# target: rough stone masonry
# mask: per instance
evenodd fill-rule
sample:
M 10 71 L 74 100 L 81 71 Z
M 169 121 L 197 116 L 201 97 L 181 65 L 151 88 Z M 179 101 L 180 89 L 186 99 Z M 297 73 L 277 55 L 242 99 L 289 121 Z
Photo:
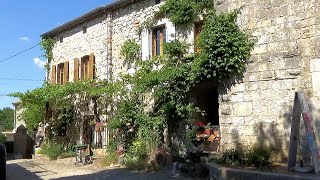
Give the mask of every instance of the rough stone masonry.
M 295 91 L 302 91 L 306 93 L 312 107 L 317 127 L 320 127 L 319 123 L 320 81 L 320 33 L 318 29 L 320 22 L 319 0 L 216 0 L 216 7 L 219 12 L 242 8 L 237 21 L 240 27 L 250 33 L 256 41 L 255 47 L 249 60 L 246 71 L 242 76 L 227 81 L 218 88 L 219 94 L 219 115 L 222 140 L 221 144 L 223 149 L 234 147 L 248 147 L 258 144 L 279 146 L 281 159 L 286 157 L 290 135 L 291 118 L 294 95 Z M 102 15 L 89 20 L 84 23 L 54 35 L 56 37 L 64 36 L 64 41 L 54 47 L 54 63 L 81 57 L 94 51 L 96 58 L 97 79 L 107 79 L 111 76 L 117 78 L 120 72 L 127 71 L 120 56 L 120 47 L 126 39 L 134 39 L 141 44 L 143 57 L 150 55 L 150 36 L 147 31 L 143 30 L 141 35 L 137 35 L 137 26 L 153 14 L 158 7 L 154 0 L 144 0 L 120 7 L 116 7 Z M 176 27 L 166 20 L 161 20 L 156 25 L 164 23 L 168 29 L 167 38 L 169 41 L 172 33 L 178 37 Z M 193 35 L 192 30 L 186 41 L 193 42 Z M 73 77 L 73 64 L 70 60 L 70 77 Z M 82 28 L 85 24 L 88 28 L 87 33 L 83 33 Z

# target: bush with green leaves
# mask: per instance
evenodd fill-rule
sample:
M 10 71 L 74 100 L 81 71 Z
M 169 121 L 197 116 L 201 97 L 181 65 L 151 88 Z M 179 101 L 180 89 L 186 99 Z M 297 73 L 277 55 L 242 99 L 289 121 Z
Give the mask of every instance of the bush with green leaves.
M 229 149 L 223 152 L 221 160 L 222 162 L 223 163 L 227 165 L 240 165 L 244 164 L 246 156 L 245 157 L 245 152 L 239 149 Z
M 123 56 L 125 60 L 125 63 L 130 64 L 128 65 L 136 63 L 140 58 L 140 45 L 135 41 L 131 39 L 128 39 L 130 40 L 125 41 L 122 47 L 121 48 L 121 56 Z
M 45 145 L 42 148 L 42 153 L 48 156 L 51 160 L 55 160 L 63 153 L 62 146 L 58 144 L 54 143 L 49 143 Z
M 0 144 L 4 144 L 6 141 L 7 137 L 2 133 L 0 133 Z
M 118 162 L 118 158 L 116 152 L 112 152 L 108 151 L 104 157 L 102 158 L 100 162 L 101 166 L 105 167 L 109 166 L 113 164 L 117 164 Z
M 254 165 L 256 167 L 262 167 L 270 165 L 270 158 L 273 151 L 273 149 L 271 148 L 262 147 L 258 146 L 260 147 L 255 147 L 248 152 L 247 155 L 248 163 Z

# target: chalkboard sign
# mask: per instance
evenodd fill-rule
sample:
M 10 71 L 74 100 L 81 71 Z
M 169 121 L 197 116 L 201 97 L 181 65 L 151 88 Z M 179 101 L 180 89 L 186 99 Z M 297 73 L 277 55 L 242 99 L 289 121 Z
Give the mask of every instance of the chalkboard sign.
M 290 169 L 296 166 L 296 159 L 299 137 L 300 124 L 301 116 L 302 116 L 306 130 L 306 136 L 309 147 L 311 151 L 312 156 L 312 160 L 314 168 L 316 174 L 320 175 L 320 149 L 318 148 L 316 138 L 312 124 L 312 116 L 310 111 L 309 106 L 304 93 L 302 92 L 295 92 L 295 97 L 293 109 L 292 123 L 291 127 L 290 146 L 289 151 L 288 168 Z

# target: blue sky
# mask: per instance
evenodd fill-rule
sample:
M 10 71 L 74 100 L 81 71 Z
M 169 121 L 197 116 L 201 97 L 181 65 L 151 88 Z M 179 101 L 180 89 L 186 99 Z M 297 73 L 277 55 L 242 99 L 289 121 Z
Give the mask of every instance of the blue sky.
M 24 92 L 39 87 L 41 87 L 45 78 L 45 70 L 43 66 L 45 59 L 41 56 L 43 53 L 38 46 L 24 53 L 9 60 L 2 62 L 1 61 L 13 55 L 29 48 L 39 43 L 41 34 L 46 32 L 56 27 L 97 7 L 108 3 L 112 0 L 88 0 L 84 1 L 74 0 L 55 0 L 51 1 L 37 0 L 0 0 L 0 5 L 1 9 L 0 14 L 0 108 L 7 107 L 12 107 L 12 102 L 16 99 L 4 95 L 13 92 Z

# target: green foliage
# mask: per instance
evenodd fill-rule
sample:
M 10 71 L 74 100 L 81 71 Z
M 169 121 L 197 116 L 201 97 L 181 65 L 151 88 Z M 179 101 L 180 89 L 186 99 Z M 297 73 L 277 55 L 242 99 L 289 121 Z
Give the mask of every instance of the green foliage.
M 237 11 L 234 12 L 218 14 L 211 12 L 208 16 L 205 22 L 202 30 L 200 36 L 199 42 L 199 46 L 201 50 L 199 58 L 197 58 L 192 69 L 194 73 L 198 76 L 208 78 L 214 77 L 218 80 L 228 79 L 236 74 L 242 73 L 245 69 L 246 61 L 250 56 L 250 52 L 253 48 L 254 44 L 246 33 L 242 32 L 236 23 Z
M 63 152 L 61 145 L 54 143 L 50 143 L 46 144 L 46 145 L 42 147 L 42 153 L 46 155 L 52 160 L 56 160 Z
M 194 9 L 194 5 L 193 0 L 167 0 L 164 5 L 160 7 L 159 11 L 164 14 L 171 19 L 170 20 L 170 21 L 177 25 L 180 25 L 185 24 L 194 20 L 195 14 Z
M 259 168 L 269 166 L 271 163 L 270 158 L 273 151 L 274 153 L 274 148 L 270 148 L 262 147 L 258 146 L 253 148 L 246 151 L 244 151 L 240 149 L 229 149 L 222 153 L 222 158 L 215 160 L 219 163 L 226 165 L 237 166 L 246 165 L 250 166 L 252 165 Z
M 248 159 L 248 163 L 254 165 L 256 167 L 262 167 L 270 165 L 270 158 L 273 151 L 271 148 L 259 147 L 255 147 L 249 151 L 247 155 Z
M 0 144 L 4 144 L 5 143 L 7 138 L 6 137 L 4 134 L 0 133 Z
M 48 65 L 49 65 L 53 58 L 53 54 L 52 50 L 56 41 L 54 39 L 50 38 L 43 38 L 41 42 L 40 43 L 41 49 L 46 53 L 42 56 L 46 58 L 48 62 L 47 63 L 45 66 L 48 71 L 50 69 Z
M 187 24 L 192 22 L 201 15 L 203 15 L 209 10 L 214 10 L 214 1 L 212 0 L 167 0 L 164 4 L 164 5 L 160 7 L 158 14 L 161 14 L 170 19 L 170 21 L 177 25 L 182 25 Z M 162 16 L 158 15 L 158 18 Z
M 136 62 L 140 59 L 140 46 L 135 42 L 137 41 L 131 40 L 126 40 L 121 48 L 121 54 L 125 59 L 125 63 L 130 64 L 132 64 Z
M 107 152 L 107 154 L 101 159 L 100 163 L 102 167 L 107 167 L 111 165 L 111 164 L 115 164 L 118 163 L 118 159 L 116 153 L 114 152 Z
M 129 155 L 125 155 L 124 160 L 124 165 L 128 168 L 134 170 L 141 171 L 146 170 L 146 169 L 148 165 L 147 160 L 143 158 L 135 157 L 133 157 Z
M 0 125 L 3 125 L 4 129 L 7 130 L 11 130 L 13 129 L 14 115 L 14 110 L 8 107 L 5 108 L 4 108 L 1 110 L 0 108 Z
M 177 40 L 173 40 L 173 41 L 165 43 L 164 46 L 164 50 L 169 57 L 174 58 L 181 58 L 187 53 L 187 49 L 188 47 L 186 43 L 181 42 Z
M 238 149 L 229 149 L 225 151 L 224 150 L 222 157 L 222 162 L 227 165 L 240 165 L 244 164 L 246 155 L 245 154 L 242 150 Z
M 164 136 L 164 130 L 168 128 L 168 132 L 178 134 L 175 129 L 191 124 L 191 112 L 201 111 L 188 102 L 188 93 L 192 87 L 206 79 L 210 79 L 220 82 L 244 71 L 246 61 L 249 57 L 253 44 L 248 35 L 243 32 L 236 24 L 237 12 L 216 15 L 212 0 L 167 0 L 154 18 L 167 17 L 176 25 L 182 25 L 192 22 L 202 14 L 204 22 L 203 29 L 200 36 L 199 43 L 200 52 L 196 54 L 186 55 L 188 46 L 182 42 L 175 40 L 164 45 L 166 55 L 162 57 L 155 57 L 147 61 L 142 61 L 140 55 L 140 46 L 133 40 L 126 41 L 121 48 L 121 55 L 125 58 L 125 63 L 135 65 L 136 71 L 134 75 L 122 74 L 121 78 L 114 82 L 96 82 L 92 81 L 69 83 L 62 86 L 46 84 L 42 87 L 25 93 L 17 93 L 11 94 L 21 99 L 26 110 L 23 114 L 28 126 L 34 127 L 45 119 L 44 114 L 48 103 L 57 114 L 47 121 L 54 130 L 49 134 L 54 143 L 59 139 L 53 135 L 64 124 L 75 127 L 80 113 L 88 110 L 88 104 L 98 102 L 100 107 L 112 107 L 111 112 L 101 112 L 108 114 L 108 126 L 114 130 L 113 136 L 115 141 L 112 145 L 113 153 L 119 146 L 124 147 L 125 154 L 124 163 L 129 167 L 140 169 L 146 165 L 146 155 L 150 155 L 153 150 L 163 146 L 170 148 L 170 143 L 162 144 L 170 141 L 170 137 Z M 244 153 L 236 150 L 230 150 L 224 154 L 225 163 L 238 164 L 243 163 Z M 44 44 L 48 59 L 52 58 L 52 49 L 54 42 L 47 39 Z M 111 153 L 106 159 L 107 163 L 115 161 L 115 155 Z M 142 25 L 150 26 L 156 21 L 153 17 Z M 191 131 L 186 138 L 192 138 L 195 133 Z M 149 103 L 152 99 L 154 103 L 151 108 Z M 99 118 L 96 114 L 95 120 L 99 123 Z

